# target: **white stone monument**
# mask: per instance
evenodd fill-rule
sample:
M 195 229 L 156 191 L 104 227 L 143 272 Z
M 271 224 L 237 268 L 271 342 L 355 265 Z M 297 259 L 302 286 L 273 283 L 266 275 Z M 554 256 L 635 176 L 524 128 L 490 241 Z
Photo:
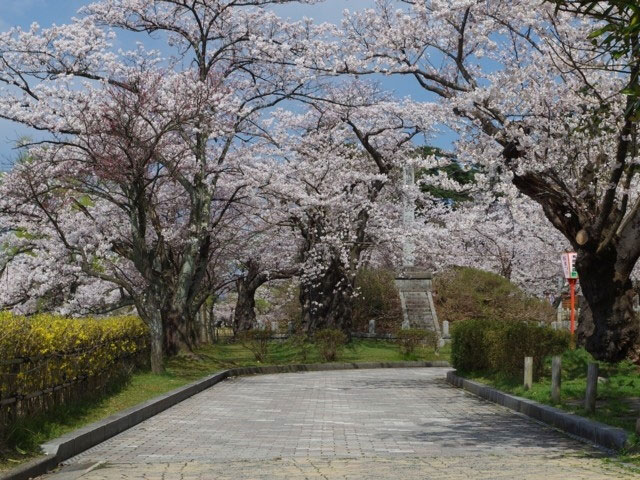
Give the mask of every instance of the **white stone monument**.
M 403 315 L 402 329 L 419 328 L 433 330 L 441 337 L 440 329 L 435 310 L 431 293 L 431 274 L 415 266 L 415 246 L 411 238 L 415 223 L 415 170 L 413 165 L 406 165 L 403 170 L 404 189 L 403 208 L 403 226 L 406 234 L 403 240 L 402 267 L 396 278 L 396 283 L 399 293 Z

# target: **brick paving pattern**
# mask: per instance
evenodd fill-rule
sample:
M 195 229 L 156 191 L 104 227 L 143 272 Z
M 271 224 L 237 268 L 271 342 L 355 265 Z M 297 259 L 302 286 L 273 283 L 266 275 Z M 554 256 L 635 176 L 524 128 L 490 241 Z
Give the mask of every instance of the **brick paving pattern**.
M 611 479 L 636 478 L 640 476 L 597 458 L 602 453 L 556 431 L 448 385 L 444 382 L 445 368 L 415 368 L 316 372 L 242 377 L 227 380 L 69 460 L 66 477 L 87 480 L 210 480 L 226 478 L 341 478 L 466 479 Z M 100 460 L 106 464 L 86 474 L 76 473 Z

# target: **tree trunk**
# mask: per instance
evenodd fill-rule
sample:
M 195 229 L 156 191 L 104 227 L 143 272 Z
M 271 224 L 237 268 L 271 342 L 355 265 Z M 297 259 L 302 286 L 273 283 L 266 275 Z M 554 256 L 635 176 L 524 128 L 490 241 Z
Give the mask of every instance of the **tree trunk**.
M 600 201 L 600 212 L 596 220 L 582 221 L 576 214 L 563 214 L 575 199 L 564 192 L 554 188 L 548 177 L 539 173 L 527 173 L 523 175 L 514 175 L 513 184 L 522 192 L 538 202 L 553 225 L 562 232 L 578 254 L 576 268 L 579 275 L 581 290 L 589 308 L 582 305 L 578 333 L 578 339 L 596 359 L 612 362 L 618 361 L 633 353 L 638 336 L 638 323 L 632 307 L 633 292 L 630 274 L 640 255 L 640 244 L 637 233 L 640 229 L 640 210 L 634 209 L 623 222 L 613 198 L 605 196 L 610 202 Z M 592 197 L 591 202 L 598 206 L 598 198 Z M 586 241 L 577 243 L 579 233 Z M 515 152 L 512 160 L 518 158 L 519 153 Z
M 255 300 L 255 294 L 258 287 L 253 284 L 256 283 L 249 280 L 246 277 L 240 277 L 236 283 L 238 296 L 234 313 L 233 331 L 235 335 L 249 330 L 256 327 Z
M 234 335 L 254 328 L 257 324 L 255 310 L 255 295 L 258 288 L 269 281 L 279 279 L 287 279 L 294 275 L 298 270 L 294 268 L 274 271 L 261 270 L 259 261 L 251 259 L 246 262 L 246 273 L 236 281 L 236 285 L 238 298 L 234 312 L 233 329 Z
M 181 312 L 173 309 L 163 314 L 163 322 L 165 334 L 164 339 L 164 348 L 166 356 L 173 356 L 177 354 L 182 350 L 192 351 L 195 346 L 197 339 L 197 332 L 195 320 L 188 312 Z
M 578 250 L 577 268 L 580 278 L 580 284 L 583 295 L 588 305 L 581 305 L 580 321 L 577 332 L 579 341 L 596 359 L 615 363 L 623 359 L 634 349 L 638 334 L 638 319 L 633 309 L 633 301 L 634 293 L 629 275 L 626 270 L 618 261 L 619 252 L 612 246 L 607 251 L 597 253 L 582 250 Z
M 147 321 L 150 330 L 151 348 L 150 355 L 151 365 L 151 369 L 154 374 L 160 374 L 164 372 L 164 365 L 163 361 L 164 357 L 164 333 L 163 324 L 159 309 L 156 308 L 149 311 L 149 317 Z
M 198 340 L 198 344 L 202 345 L 206 344 L 211 343 L 211 339 L 209 335 L 208 322 L 207 314 L 207 310 L 205 306 L 202 306 L 196 317 L 197 321 Z
M 347 277 L 337 263 L 334 261 L 320 280 L 315 283 L 303 282 L 300 289 L 300 301 L 302 308 L 302 330 L 309 334 L 324 328 L 338 328 L 350 336 L 352 324 L 352 302 L 354 289 L 353 280 Z

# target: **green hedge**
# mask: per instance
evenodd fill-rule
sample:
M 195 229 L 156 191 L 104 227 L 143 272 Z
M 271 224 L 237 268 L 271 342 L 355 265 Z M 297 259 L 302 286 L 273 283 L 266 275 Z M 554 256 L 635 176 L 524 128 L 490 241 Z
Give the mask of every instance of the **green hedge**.
M 541 326 L 530 322 L 510 322 L 485 319 L 469 319 L 455 324 L 452 329 L 452 350 L 451 357 L 453 366 L 457 369 L 463 371 L 485 371 L 515 376 L 523 372 L 524 356 L 530 356 L 534 357 L 534 376 L 538 378 L 542 371 L 544 358 L 551 355 L 560 354 L 569 347 L 570 335 L 565 331 L 557 331 L 545 326 Z
M 531 296 L 505 278 L 496 274 L 476 269 L 459 267 L 444 271 L 437 274 L 434 279 L 434 302 L 440 321 L 447 321 L 452 325 L 460 321 L 473 318 L 498 319 L 520 323 L 524 321 L 550 323 L 555 320 L 555 311 L 548 301 Z

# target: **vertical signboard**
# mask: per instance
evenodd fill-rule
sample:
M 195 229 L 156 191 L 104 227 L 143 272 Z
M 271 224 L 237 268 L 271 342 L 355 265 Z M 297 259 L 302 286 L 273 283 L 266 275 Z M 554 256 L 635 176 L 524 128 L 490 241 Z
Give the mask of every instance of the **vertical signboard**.
M 577 254 L 574 252 L 566 252 L 568 253 L 563 253 L 561 257 L 563 270 L 564 275 L 568 282 L 570 287 L 571 304 L 570 323 L 570 329 L 572 336 L 575 331 L 575 287 L 578 276 L 576 269 Z

